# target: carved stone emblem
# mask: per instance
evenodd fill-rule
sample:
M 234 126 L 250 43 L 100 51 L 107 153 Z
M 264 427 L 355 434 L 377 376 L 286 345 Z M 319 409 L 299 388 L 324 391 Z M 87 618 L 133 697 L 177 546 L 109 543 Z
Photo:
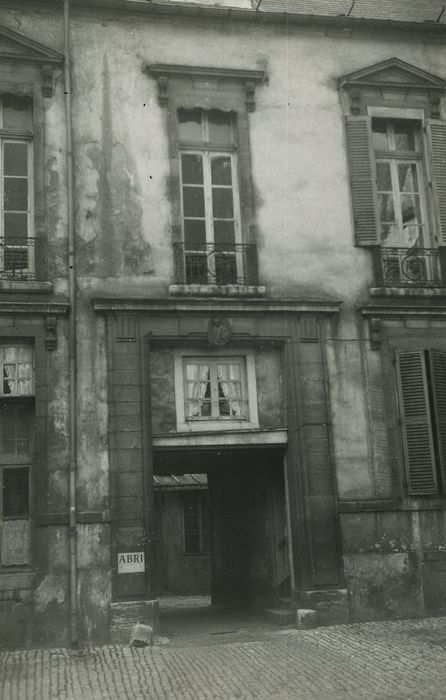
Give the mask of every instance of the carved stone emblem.
M 210 345 L 215 346 L 221 346 L 225 345 L 229 342 L 231 334 L 231 328 L 229 320 L 225 318 L 214 318 L 209 321 L 208 328 L 208 340 Z

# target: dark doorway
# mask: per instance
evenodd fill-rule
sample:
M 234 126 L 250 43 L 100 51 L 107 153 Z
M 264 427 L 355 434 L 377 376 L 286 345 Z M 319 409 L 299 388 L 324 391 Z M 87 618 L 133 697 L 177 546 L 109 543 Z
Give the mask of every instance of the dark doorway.
M 157 455 L 155 483 L 158 593 L 176 595 L 202 595 L 209 592 L 213 603 L 228 609 L 260 609 L 275 604 L 279 598 L 289 595 L 290 574 L 283 469 L 283 452 L 278 449 L 220 449 L 161 453 Z M 166 491 L 161 499 L 159 482 L 177 481 L 177 487 L 173 486 L 169 498 Z M 194 489 L 193 480 L 199 481 Z M 170 507 L 165 508 L 170 498 Z

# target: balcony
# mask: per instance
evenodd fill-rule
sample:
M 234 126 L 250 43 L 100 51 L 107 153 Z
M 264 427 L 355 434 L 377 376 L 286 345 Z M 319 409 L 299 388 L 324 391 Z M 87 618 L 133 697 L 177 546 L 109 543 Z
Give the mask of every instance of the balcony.
M 420 248 L 409 248 L 375 247 L 374 254 L 375 276 L 378 285 L 384 287 L 443 287 L 440 253 L 438 249 Z
M 174 248 L 176 279 L 177 285 L 211 285 L 224 286 L 228 285 L 251 286 L 258 285 L 257 249 L 255 245 L 250 244 L 217 245 L 209 244 L 192 247 L 182 243 L 175 243 Z
M 0 237 L 0 280 L 19 281 L 29 280 L 31 281 L 36 280 L 36 254 L 38 251 L 38 239 L 32 238 L 25 239 L 21 238 L 14 239 L 10 237 L 6 238 Z

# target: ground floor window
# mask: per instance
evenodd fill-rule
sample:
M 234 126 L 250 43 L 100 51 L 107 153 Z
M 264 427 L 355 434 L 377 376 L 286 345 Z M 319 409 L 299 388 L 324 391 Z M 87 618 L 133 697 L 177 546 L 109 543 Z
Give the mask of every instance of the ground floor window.
M 432 349 L 415 350 L 402 351 L 396 352 L 396 368 L 407 490 L 410 495 L 446 494 L 446 352 Z
M 0 467 L 0 486 L 2 495 L 0 500 L 1 516 L 0 522 L 1 532 L 1 562 L 2 568 L 25 566 L 30 564 L 30 476 L 30 470 L 28 466 Z
M 206 554 L 210 552 L 209 515 L 209 500 L 207 491 L 193 491 L 182 494 L 183 520 L 184 554 Z
M 17 567 L 29 566 L 31 562 L 30 549 L 30 481 L 34 450 L 35 405 L 34 396 L 34 355 L 32 346 L 24 345 L 0 344 L 0 368 L 2 379 L 0 388 L 0 570 L 10 571 Z

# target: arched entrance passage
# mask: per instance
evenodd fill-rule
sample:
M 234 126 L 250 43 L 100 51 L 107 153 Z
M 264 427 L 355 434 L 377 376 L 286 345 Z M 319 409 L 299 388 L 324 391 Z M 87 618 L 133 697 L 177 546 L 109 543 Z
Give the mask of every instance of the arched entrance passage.
M 208 590 L 214 603 L 236 608 L 262 608 L 275 603 L 289 592 L 290 574 L 283 462 L 283 448 L 260 448 L 226 449 L 187 449 L 156 452 L 155 458 L 155 505 L 156 577 L 159 594 L 165 593 L 190 595 L 203 593 L 205 580 L 209 581 Z

